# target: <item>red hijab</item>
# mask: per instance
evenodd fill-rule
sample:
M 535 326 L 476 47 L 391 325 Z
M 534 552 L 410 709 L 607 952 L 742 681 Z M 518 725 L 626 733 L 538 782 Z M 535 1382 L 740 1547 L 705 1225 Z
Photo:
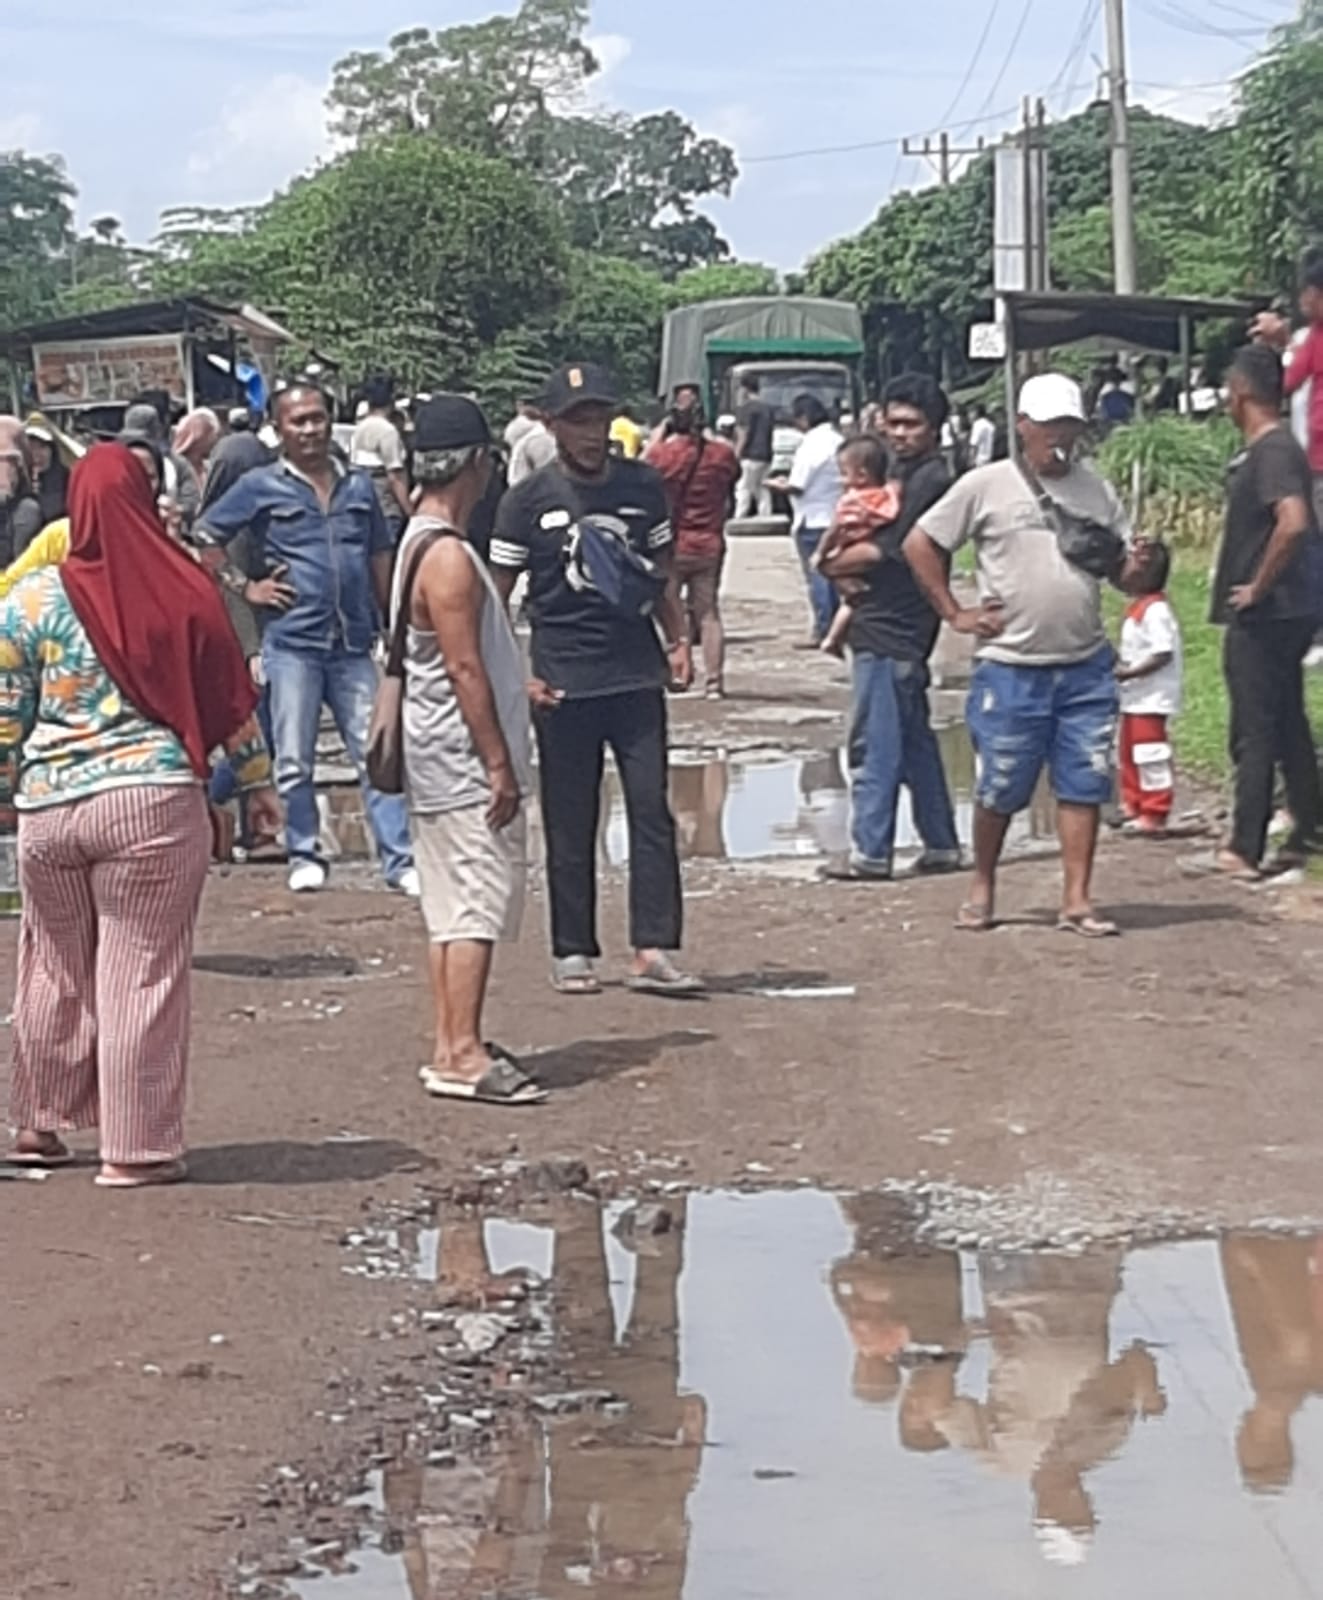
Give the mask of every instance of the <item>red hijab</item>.
M 216 582 L 167 536 L 160 522 L 144 466 L 121 444 L 96 445 L 72 472 L 69 495 L 70 550 L 60 573 L 69 599 L 102 664 L 127 701 L 148 720 L 171 729 L 181 739 L 195 773 L 205 779 L 210 753 L 236 733 L 252 713 L 258 698 Z

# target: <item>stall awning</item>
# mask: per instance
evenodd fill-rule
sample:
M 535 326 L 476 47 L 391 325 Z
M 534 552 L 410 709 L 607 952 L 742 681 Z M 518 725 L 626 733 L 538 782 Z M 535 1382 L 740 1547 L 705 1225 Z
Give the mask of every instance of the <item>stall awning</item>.
M 170 335 L 224 328 L 253 339 L 275 343 L 293 343 L 294 335 L 264 313 L 251 306 L 232 307 L 201 297 L 185 297 L 171 300 L 134 303 L 6 331 L 0 338 L 0 352 L 13 357 L 25 356 L 32 346 L 90 340 Z
M 1014 292 L 1003 295 L 1013 347 L 1022 352 L 1065 346 L 1090 340 L 1174 353 L 1181 350 L 1181 324 L 1223 319 L 1244 324 L 1269 305 L 1268 299 L 1223 300 L 1120 295 L 1104 293 Z

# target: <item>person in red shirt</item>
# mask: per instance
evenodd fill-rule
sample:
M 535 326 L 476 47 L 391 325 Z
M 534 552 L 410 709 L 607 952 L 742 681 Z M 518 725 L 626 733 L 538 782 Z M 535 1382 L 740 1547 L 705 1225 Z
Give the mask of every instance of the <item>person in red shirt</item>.
M 1252 332 L 1258 342 L 1269 344 L 1286 354 L 1284 390 L 1287 397 L 1295 396 L 1309 384 L 1307 453 L 1314 478 L 1315 513 L 1323 514 L 1323 251 L 1316 248 L 1306 253 L 1301 268 L 1300 310 L 1307 323 L 1307 331 L 1300 342 L 1292 342 L 1289 319 L 1270 312 L 1262 314 L 1255 322 Z
M 715 700 L 724 697 L 724 632 L 719 609 L 719 593 L 725 556 L 725 525 L 730 514 L 732 494 L 741 472 L 737 454 L 730 444 L 706 433 L 701 409 L 693 406 L 674 408 L 662 436 L 649 447 L 645 458 L 664 479 L 674 534 L 675 570 L 690 623 L 692 637 L 695 630 L 701 642 L 707 699 Z

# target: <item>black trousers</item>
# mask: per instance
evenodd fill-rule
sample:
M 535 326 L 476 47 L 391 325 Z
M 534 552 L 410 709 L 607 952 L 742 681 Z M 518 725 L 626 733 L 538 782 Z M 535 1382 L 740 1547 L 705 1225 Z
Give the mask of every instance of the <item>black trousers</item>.
M 596 856 L 605 750 L 609 747 L 615 759 L 624 796 L 630 851 L 629 894 L 630 938 L 634 949 L 678 950 L 682 937 L 682 894 L 675 826 L 668 799 L 668 747 L 666 703 L 662 690 L 645 690 L 566 702 L 553 711 L 538 711 L 535 719 L 546 846 L 553 952 L 556 958 L 600 955 L 596 926 Z
M 1296 851 L 1313 842 L 1323 818 L 1317 757 L 1304 701 L 1303 663 L 1313 641 L 1314 625 L 1309 621 L 1233 623 L 1227 628 L 1224 646 L 1224 667 L 1231 705 L 1230 751 L 1235 770 L 1232 850 L 1245 861 L 1257 866 L 1264 855 L 1273 806 L 1275 770 L 1280 766 L 1295 830 L 1287 847 Z

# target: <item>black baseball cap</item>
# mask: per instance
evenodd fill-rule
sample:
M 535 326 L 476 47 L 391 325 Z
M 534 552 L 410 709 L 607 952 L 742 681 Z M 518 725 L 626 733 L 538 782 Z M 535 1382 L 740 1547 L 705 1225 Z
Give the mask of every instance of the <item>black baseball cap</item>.
M 616 407 L 620 402 L 612 376 L 602 366 L 591 363 L 573 363 L 560 368 L 550 377 L 543 396 L 542 409 L 552 418 L 562 417 L 579 406 L 589 404 Z
M 491 443 L 490 427 L 482 410 L 471 398 L 456 394 L 438 394 L 419 405 L 414 414 L 413 446 L 416 451 L 427 452 L 455 450 L 478 446 L 485 447 Z

